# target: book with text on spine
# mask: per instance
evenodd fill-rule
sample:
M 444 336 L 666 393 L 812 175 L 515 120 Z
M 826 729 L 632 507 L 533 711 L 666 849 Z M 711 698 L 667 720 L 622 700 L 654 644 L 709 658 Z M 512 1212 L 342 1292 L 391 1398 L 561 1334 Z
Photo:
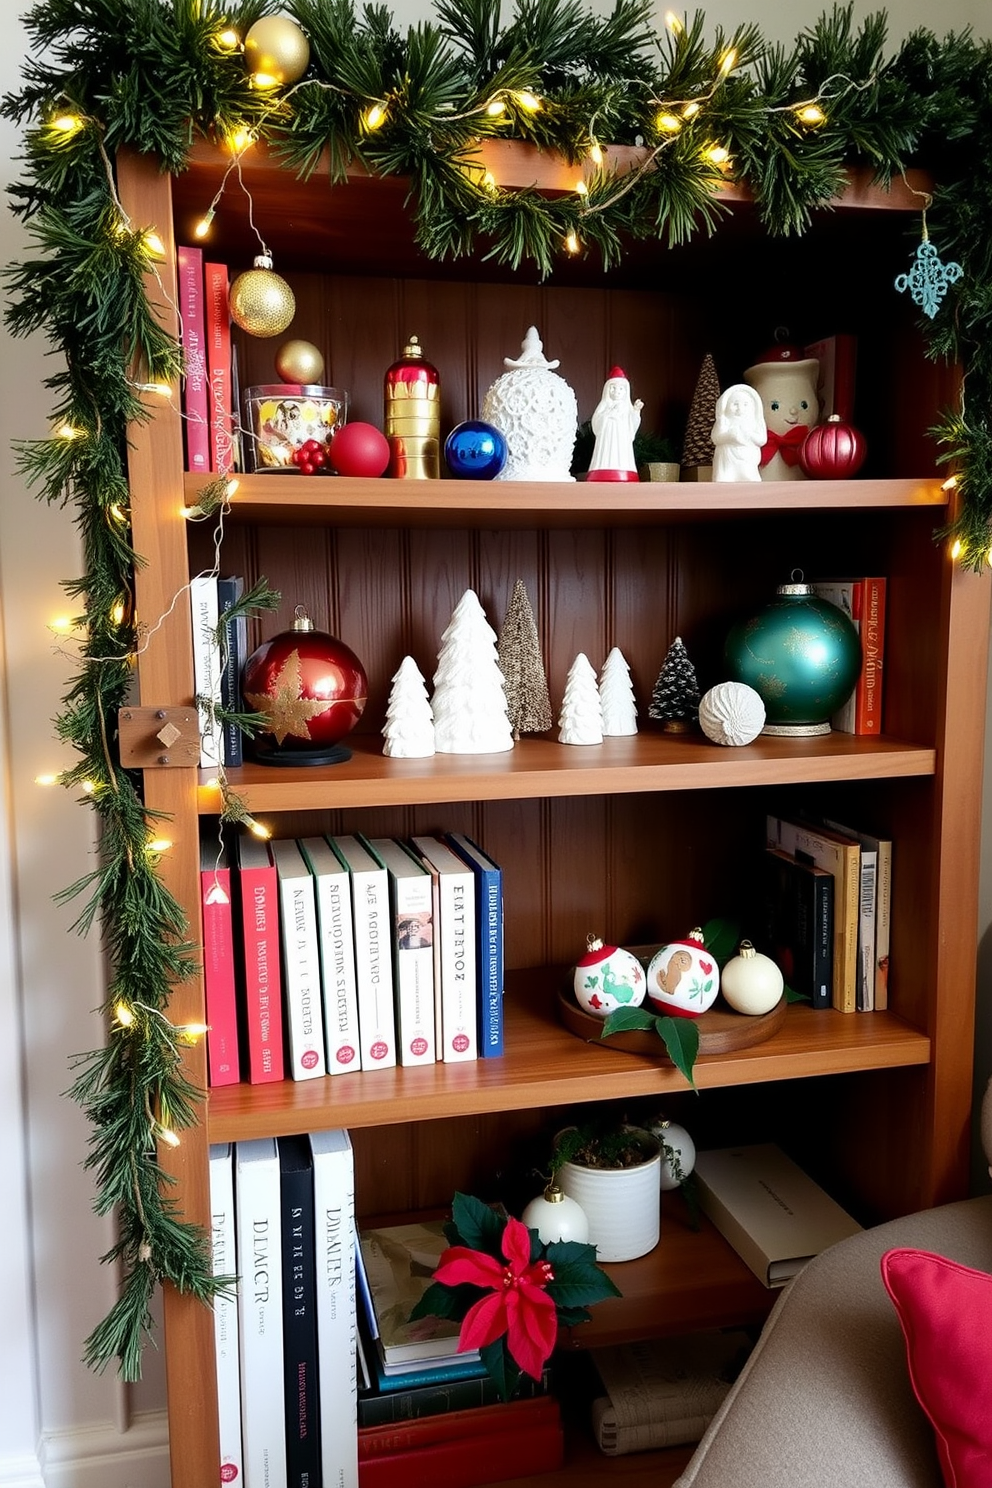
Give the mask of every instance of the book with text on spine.
M 220 702 L 229 713 L 242 711 L 240 679 L 247 656 L 247 618 L 243 614 L 231 617 L 226 614 L 244 595 L 244 579 L 232 576 L 217 578 L 218 624 L 223 622 L 222 643 L 218 660 L 220 679 Z M 221 725 L 224 764 L 235 767 L 243 765 L 243 733 L 233 720 L 225 720 Z
M 433 888 L 430 874 L 421 862 L 399 842 L 390 837 L 362 841 L 387 871 L 392 919 L 392 949 L 397 1053 L 401 1065 L 430 1064 L 436 1061 L 434 997 Z
M 284 1076 L 283 1025 L 278 877 L 266 843 L 243 828 L 236 839 L 237 867 L 237 902 L 240 924 L 242 981 L 245 1001 L 244 1016 L 247 1038 L 248 1080 L 254 1084 L 282 1081 Z
M 244 1472 L 242 1447 L 238 1316 L 237 1294 L 219 1292 L 212 1300 L 217 1386 L 221 1483 L 242 1481 Z M 237 1271 L 233 1152 L 230 1144 L 216 1144 L 209 1147 L 209 1192 L 210 1196 L 212 1272 L 214 1276 L 237 1277 Z
M 759 1279 L 768 1287 L 780 1287 L 800 1270 L 807 1261 L 831 1245 L 859 1231 L 862 1227 L 775 1144 L 761 1144 L 697 1152 L 694 1170 L 700 1207 Z
M 316 1258 L 317 1321 L 323 1488 L 358 1488 L 356 1351 L 358 1346 L 356 1283 L 354 1259 L 357 1247 L 354 1205 L 354 1158 L 348 1131 L 337 1129 L 309 1134 L 313 1163 Z
M 439 1057 L 446 1062 L 470 1061 L 478 1057 L 477 1020 L 476 877 L 469 864 L 441 840 L 431 837 L 413 837 L 413 847 L 431 873 L 434 891 L 434 940 L 435 1006 L 437 1013 L 437 1041 Z
M 426 1379 L 396 1389 L 395 1378 L 387 1378 L 376 1365 L 377 1357 L 373 1352 L 370 1369 L 375 1370 L 375 1391 L 370 1387 L 359 1394 L 358 1417 L 360 1426 L 393 1425 L 426 1416 L 502 1403 L 502 1396 L 497 1382 L 479 1365 L 475 1373 L 464 1378 Z M 514 1392 L 514 1398 L 526 1398 L 550 1392 L 551 1372 L 546 1368 L 538 1381 L 523 1373 Z
M 207 475 L 210 471 L 210 422 L 202 250 L 196 247 L 179 245 L 177 249 L 177 276 L 180 330 L 184 367 L 181 402 L 185 440 L 187 469 L 194 473 Z
M 852 579 L 816 581 L 813 586 L 815 593 L 841 609 L 857 630 L 861 647 L 862 662 L 857 683 L 850 697 L 831 719 L 832 727 L 839 731 L 858 735 L 877 736 L 882 730 L 885 634 L 886 581 L 885 577 L 861 577 Z
M 206 832 L 200 842 L 200 883 L 203 944 L 203 968 L 207 1037 L 208 1083 L 212 1088 L 240 1082 L 240 1068 L 234 950 L 231 876 L 226 849 L 215 837 Z
M 225 475 L 234 467 L 233 436 L 231 346 L 228 269 L 226 265 L 207 261 L 203 265 L 210 435 L 210 471 Z
M 282 970 L 288 1050 L 287 1068 L 291 1078 L 300 1080 L 320 1077 L 326 1073 L 321 985 L 315 897 L 312 877 L 296 842 L 287 839 L 270 841 L 269 846 L 278 877 L 280 900 L 280 933 L 282 952 Z
M 781 969 L 787 986 L 810 1001 L 811 1008 L 830 1008 L 832 995 L 834 878 L 830 871 L 796 858 L 779 848 L 765 848 L 762 891 L 765 917 L 765 950 Z
M 321 1415 L 318 1376 L 315 1241 L 314 1179 L 310 1144 L 305 1136 L 278 1137 L 277 1141 L 280 1173 L 285 1424 L 288 1488 L 307 1488 L 318 1481 L 321 1468 Z
M 475 1485 L 557 1471 L 564 1462 L 564 1442 L 559 1405 L 552 1395 L 416 1420 L 401 1427 L 375 1427 L 363 1429 L 359 1435 L 362 1488 L 471 1488 Z
M 324 838 L 309 837 L 301 840 L 299 845 L 314 879 L 318 926 L 327 1066 L 330 1075 L 362 1069 L 360 1042 L 350 874 Z
M 472 867 L 476 877 L 478 1017 L 478 1046 L 480 1058 L 501 1057 L 504 1051 L 503 997 L 504 987 L 503 900 L 502 871 L 498 864 L 464 833 L 446 833 L 444 840 Z
M 893 843 L 891 839 L 877 837 L 872 834 L 848 828 L 839 822 L 824 819 L 827 827 L 857 840 L 862 847 L 862 858 L 874 858 L 874 991 L 873 1008 L 879 1012 L 888 1008 L 888 986 L 891 939 L 891 904 Z
M 839 1012 L 855 1012 L 857 1007 L 858 971 L 858 949 L 861 903 L 860 847 L 856 843 L 804 822 L 769 815 L 766 819 L 766 846 L 781 848 L 795 857 L 831 871 L 834 878 L 834 928 L 832 1006 Z
M 480 1361 L 478 1351 L 457 1351 L 460 1323 L 453 1319 L 431 1317 L 410 1321 L 410 1313 L 430 1284 L 442 1253 L 448 1246 L 442 1221 L 426 1221 L 361 1230 L 359 1238 L 375 1319 L 377 1343 L 386 1372 L 392 1366 L 405 1367 L 417 1362 L 453 1359 Z
M 190 596 L 195 694 L 197 698 L 200 734 L 200 767 L 212 768 L 224 763 L 223 733 L 214 710 L 222 704 L 220 648 L 216 637 L 219 615 L 217 579 L 214 574 L 198 574 L 191 579 L 189 589 Z
M 591 1350 L 591 1357 L 607 1395 L 592 1400 L 592 1425 L 598 1445 L 605 1454 L 613 1456 L 698 1441 L 722 1403 L 750 1351 L 752 1342 L 743 1330 L 712 1330 L 686 1336 L 644 1340 Z
M 392 932 L 387 873 L 356 836 L 340 836 L 328 839 L 335 853 L 348 869 L 351 880 L 355 962 L 362 1070 L 372 1070 L 396 1066 L 396 1042 L 391 948 Z
M 286 1483 L 286 1436 L 285 1432 L 280 1170 L 276 1141 L 271 1137 L 236 1143 L 235 1150 L 236 1227 L 239 1271 L 239 1327 L 242 1399 L 242 1431 L 246 1486 Z

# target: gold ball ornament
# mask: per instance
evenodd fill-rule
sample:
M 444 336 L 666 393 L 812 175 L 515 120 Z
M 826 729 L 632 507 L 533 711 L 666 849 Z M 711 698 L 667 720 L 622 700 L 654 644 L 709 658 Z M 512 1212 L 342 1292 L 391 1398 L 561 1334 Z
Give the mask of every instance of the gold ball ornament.
M 271 257 L 264 253 L 256 257 L 253 268 L 238 275 L 231 285 L 229 296 L 230 312 L 234 323 L 249 334 L 262 338 L 278 335 L 289 326 L 295 313 L 295 298 L 289 284 L 273 271 Z
M 275 15 L 263 17 L 254 23 L 245 36 L 244 49 L 247 66 L 258 87 L 273 87 L 293 83 L 302 77 L 309 63 L 310 49 L 307 38 L 294 21 L 287 17 Z
M 725 1001 L 738 1013 L 755 1016 L 769 1012 L 779 1003 L 785 985 L 782 973 L 774 960 L 756 951 L 750 941 L 741 941 L 738 954 L 727 962 L 722 971 L 721 988 Z
M 281 380 L 288 383 L 318 385 L 322 383 L 325 366 L 324 357 L 318 348 L 310 342 L 300 339 L 286 341 L 278 350 L 275 359 L 275 369 Z

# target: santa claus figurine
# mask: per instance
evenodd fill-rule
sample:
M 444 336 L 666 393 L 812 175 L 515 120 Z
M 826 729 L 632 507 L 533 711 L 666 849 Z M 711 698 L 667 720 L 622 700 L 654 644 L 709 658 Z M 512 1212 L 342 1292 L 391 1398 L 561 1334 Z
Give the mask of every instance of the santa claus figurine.
M 615 365 L 611 370 L 604 385 L 600 401 L 592 417 L 591 426 L 595 441 L 587 481 L 635 481 L 639 480 L 633 449 L 633 440 L 640 423 L 643 400 L 631 401 L 629 381 L 621 368 Z

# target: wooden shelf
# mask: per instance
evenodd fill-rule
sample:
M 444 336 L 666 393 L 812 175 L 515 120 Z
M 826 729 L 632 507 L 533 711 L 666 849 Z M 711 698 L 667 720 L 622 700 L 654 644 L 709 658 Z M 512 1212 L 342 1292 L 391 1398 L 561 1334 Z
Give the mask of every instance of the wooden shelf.
M 505 1002 L 505 1054 L 502 1058 L 354 1073 L 312 1080 L 215 1088 L 207 1094 L 207 1124 L 211 1143 L 332 1128 L 359 1128 L 583 1102 L 668 1094 L 686 1090 L 685 1080 L 665 1058 L 652 1059 L 611 1049 L 607 1043 L 591 1045 L 569 1033 L 558 1021 L 553 1009 L 554 991 L 563 978 L 561 970 L 543 968 L 510 975 Z M 928 1063 L 930 1038 L 888 1012 L 848 1015 L 794 1006 L 779 1034 L 752 1048 L 699 1059 L 694 1077 L 700 1089 Z

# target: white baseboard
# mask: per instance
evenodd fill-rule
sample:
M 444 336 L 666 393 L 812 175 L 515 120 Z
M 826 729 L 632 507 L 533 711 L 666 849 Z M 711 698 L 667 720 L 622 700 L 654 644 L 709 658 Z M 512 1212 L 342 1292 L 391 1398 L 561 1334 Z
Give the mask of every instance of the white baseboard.
M 38 1475 L 22 1480 L 5 1478 L 0 1457 L 0 1488 L 170 1488 L 167 1415 L 163 1410 L 136 1415 L 127 1432 L 120 1432 L 110 1424 L 61 1433 L 49 1433 L 43 1437 Z
M 20 1455 L 16 1457 L 0 1455 L 0 1488 L 45 1488 L 39 1463 L 37 1457 Z

